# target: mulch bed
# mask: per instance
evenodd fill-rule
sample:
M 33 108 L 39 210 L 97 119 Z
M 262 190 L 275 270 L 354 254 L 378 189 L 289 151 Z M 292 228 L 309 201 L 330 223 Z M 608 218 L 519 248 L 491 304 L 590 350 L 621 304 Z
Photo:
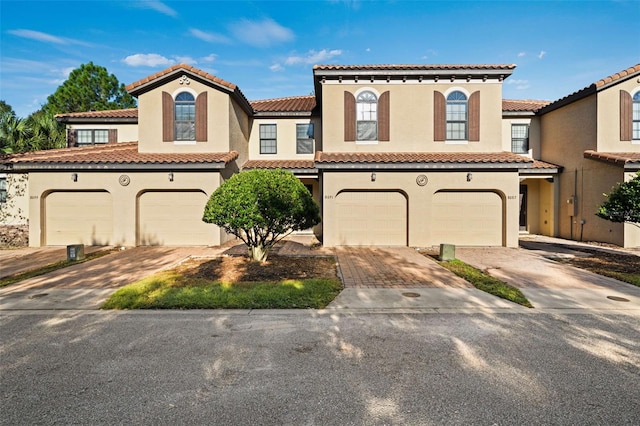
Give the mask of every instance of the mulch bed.
M 254 262 L 245 256 L 228 256 L 212 259 L 192 259 L 182 263 L 176 270 L 188 278 L 195 278 L 226 282 L 267 282 L 291 279 L 326 278 L 337 278 L 336 261 L 334 257 L 298 257 L 270 255 L 266 263 Z
M 640 256 L 630 254 L 605 252 L 597 250 L 582 249 L 581 247 L 580 252 L 588 253 L 590 257 L 577 257 L 569 259 L 563 259 L 562 261 L 573 266 L 593 271 L 600 270 L 607 270 L 611 272 L 617 272 L 633 274 L 633 273 L 640 274 Z

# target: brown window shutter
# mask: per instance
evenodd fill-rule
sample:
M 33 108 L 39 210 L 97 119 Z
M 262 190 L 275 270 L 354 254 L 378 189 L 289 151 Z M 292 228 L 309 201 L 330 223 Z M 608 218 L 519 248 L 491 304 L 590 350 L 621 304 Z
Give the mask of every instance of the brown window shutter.
M 77 146 L 77 130 L 75 129 L 68 129 L 67 134 L 67 147 L 73 147 Z
M 345 91 L 344 94 L 344 137 L 345 141 L 355 141 L 356 137 L 356 107 L 355 98 L 353 94 L 349 92 Z
M 472 93 L 468 101 L 468 121 L 469 129 L 468 140 L 474 142 L 478 142 L 480 139 L 480 93 L 481 92 L 477 91 Z
M 162 92 L 162 122 L 163 142 L 174 142 L 174 102 L 172 96 L 166 92 Z
M 195 106 L 195 135 L 196 141 L 203 142 L 207 142 L 207 92 L 203 92 L 198 95 L 196 99 Z
M 631 95 L 627 92 L 623 90 L 620 90 L 620 141 L 632 141 L 632 103 L 633 103 Z
M 380 95 L 378 102 L 378 141 L 390 141 L 390 94 L 388 90 Z
M 108 143 L 117 143 L 118 139 L 117 138 L 118 132 L 117 134 L 117 129 L 109 129 L 108 138 Z
M 445 141 L 446 135 L 446 103 L 444 95 L 442 93 L 435 91 L 434 94 L 434 141 Z

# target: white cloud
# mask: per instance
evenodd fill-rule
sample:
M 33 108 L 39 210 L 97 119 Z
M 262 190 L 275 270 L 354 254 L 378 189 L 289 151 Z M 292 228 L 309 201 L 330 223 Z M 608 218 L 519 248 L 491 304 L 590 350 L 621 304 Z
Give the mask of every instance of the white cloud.
M 295 65 L 302 64 L 306 65 L 315 64 L 319 63 L 324 62 L 334 57 L 342 54 L 342 50 L 335 49 L 331 50 L 324 49 L 319 51 L 311 50 L 303 55 L 293 55 L 288 57 L 284 62 L 288 65 Z
M 165 15 L 172 17 L 176 17 L 178 14 L 176 11 L 160 1 L 152 0 L 148 0 L 150 1 L 144 0 L 146 1 L 142 1 L 134 3 L 135 6 L 141 8 L 154 10 Z
M 211 54 L 201 58 L 200 60 L 205 63 L 212 63 L 216 60 L 217 56 L 216 54 Z
M 279 63 L 275 63 L 269 67 L 270 70 L 274 72 L 284 71 L 284 67 L 282 67 Z
M 48 43 L 66 45 L 72 44 L 88 46 L 91 44 L 79 40 L 64 38 L 45 33 L 42 32 L 24 29 L 20 29 L 16 30 L 10 30 L 7 32 L 16 36 L 33 40 Z
M 151 53 L 153 54 L 136 54 L 128 56 L 122 61 L 129 66 L 135 66 L 133 67 L 142 66 L 152 67 L 161 66 L 167 66 L 171 65 L 175 63 L 175 61 L 167 58 L 158 54 Z
M 210 43 L 229 43 L 230 41 L 226 36 L 219 34 L 210 32 L 206 32 L 192 27 L 189 31 L 191 35 L 197 38 Z
M 526 53 L 524 52 L 519 52 L 517 55 L 517 57 L 522 57 L 526 56 Z
M 542 50 L 541 50 L 537 57 L 539 58 L 537 59 L 542 59 L 547 53 L 546 51 Z
M 187 64 L 194 65 L 198 64 L 198 61 L 195 59 L 189 56 L 174 56 L 175 61 L 181 63 L 183 63 Z
M 370 48 L 366 48 L 365 50 L 366 52 L 370 52 L 372 50 Z
M 528 80 L 520 79 L 514 79 L 512 80 L 511 79 L 507 80 L 507 85 L 515 85 L 516 90 L 525 90 L 531 87 Z
M 282 26 L 271 19 L 265 19 L 261 21 L 252 21 L 244 19 L 231 25 L 230 30 L 237 39 L 247 44 L 258 47 L 267 47 L 275 44 L 289 41 L 295 38 L 293 31 L 288 28 Z

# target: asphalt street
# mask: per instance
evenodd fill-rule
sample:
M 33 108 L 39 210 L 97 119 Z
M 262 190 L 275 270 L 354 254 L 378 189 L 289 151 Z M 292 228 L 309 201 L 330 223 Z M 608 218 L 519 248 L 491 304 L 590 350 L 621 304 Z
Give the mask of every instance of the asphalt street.
M 144 312 L 62 311 L 24 311 L 0 312 L 0 425 L 68 424 L 108 424 L 333 425 L 410 424 L 429 425 L 452 424 L 510 425 L 523 424 L 640 425 L 640 316 L 603 313 L 553 314 L 549 313 L 351 314 L 311 311 L 158 311 Z

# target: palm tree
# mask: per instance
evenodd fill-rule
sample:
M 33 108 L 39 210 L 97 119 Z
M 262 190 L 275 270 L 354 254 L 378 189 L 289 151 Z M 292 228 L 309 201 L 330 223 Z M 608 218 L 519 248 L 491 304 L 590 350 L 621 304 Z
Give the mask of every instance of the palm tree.
M 61 148 L 66 145 L 66 138 L 64 125 L 56 121 L 54 117 L 41 111 L 31 115 L 27 120 L 27 125 L 31 131 L 31 137 L 28 145 L 28 150 L 44 150 L 48 149 Z
M 30 134 L 30 130 L 28 127 L 26 120 L 19 118 L 11 111 L 5 111 L 0 114 L 0 152 L 6 154 L 23 151 Z

